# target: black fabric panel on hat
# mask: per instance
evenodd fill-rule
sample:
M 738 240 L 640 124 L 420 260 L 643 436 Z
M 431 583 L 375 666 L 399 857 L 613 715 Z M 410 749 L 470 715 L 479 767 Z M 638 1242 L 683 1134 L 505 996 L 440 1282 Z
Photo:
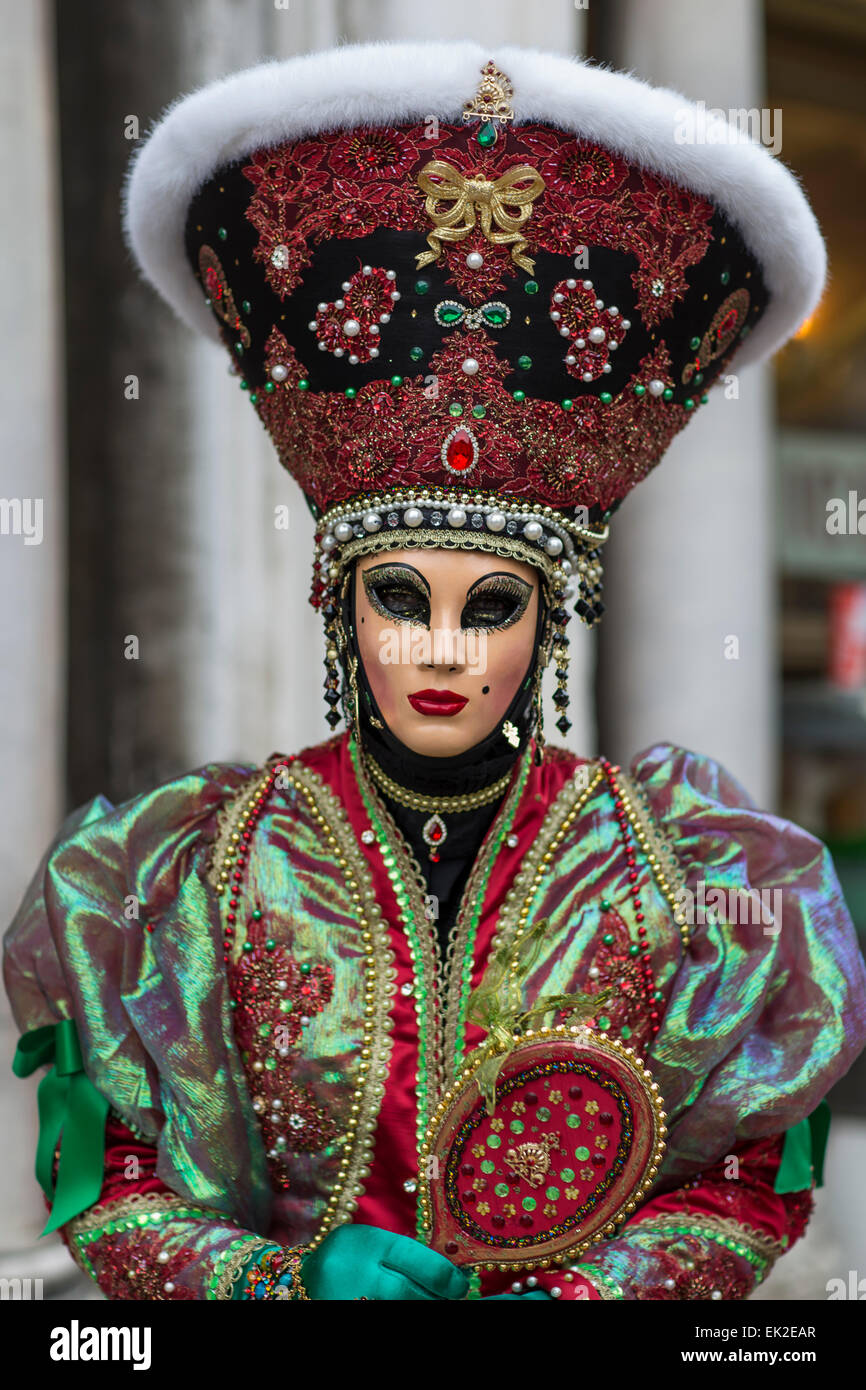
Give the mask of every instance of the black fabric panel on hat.
M 240 351 L 237 333 L 220 321 L 220 332 L 252 389 L 264 384 L 264 343 L 275 324 L 285 335 L 308 370 L 311 391 L 340 391 L 390 376 L 428 376 L 432 354 L 443 346 L 452 330 L 440 326 L 433 315 L 437 304 L 449 299 L 463 302 L 447 282 L 444 263 L 416 269 L 415 258 L 424 243 L 417 234 L 383 227 L 371 236 L 328 240 L 318 247 L 295 292 L 282 301 L 268 284 L 263 266 L 254 256 L 259 236 L 245 215 L 252 193 L 241 161 L 219 172 L 200 190 L 190 206 L 185 235 L 187 255 L 197 275 L 201 245 L 212 246 L 222 265 L 241 318 L 251 337 L 250 346 Z M 688 289 L 669 317 L 650 330 L 642 322 L 631 277 L 638 262 L 629 252 L 588 245 L 588 269 L 576 270 L 571 258 L 536 250 L 533 277 L 520 270 L 496 296 L 511 309 L 510 323 L 484 331 L 499 357 L 513 365 L 503 384 L 532 398 L 559 400 L 621 393 L 651 348 L 664 341 L 672 359 L 674 400 L 680 404 L 706 390 L 722 370 L 744 328 L 747 332 L 765 310 L 768 298 L 760 268 L 731 224 L 718 211 L 713 218 L 713 235 L 703 260 L 684 269 Z M 382 327 L 379 358 L 355 364 L 320 349 L 310 326 L 319 304 L 340 298 L 342 284 L 365 263 L 394 271 L 401 295 L 390 322 Z M 554 286 L 568 278 L 591 278 L 596 293 L 631 323 L 623 343 L 610 357 L 611 371 L 588 383 L 571 376 L 564 363 L 566 343 L 549 317 Z M 701 368 L 695 365 L 698 348 L 717 313 L 736 291 L 748 290 L 748 309 L 729 345 Z M 682 380 L 690 362 L 699 377 Z M 532 360 L 527 370 L 516 365 L 522 356 Z M 524 288 L 531 278 L 538 291 L 529 295 Z M 412 347 L 422 351 L 416 361 L 410 356 Z

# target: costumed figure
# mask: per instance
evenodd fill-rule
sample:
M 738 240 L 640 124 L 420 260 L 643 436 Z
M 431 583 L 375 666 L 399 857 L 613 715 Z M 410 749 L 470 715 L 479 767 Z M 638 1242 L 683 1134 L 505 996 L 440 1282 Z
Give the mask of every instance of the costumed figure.
M 325 697 L 331 740 L 262 765 L 213 763 L 114 807 L 102 796 L 71 814 L 40 868 L 6 940 L 6 982 L 22 1037 L 16 1071 L 47 1065 L 36 1170 L 70 1253 L 110 1297 L 152 1299 L 745 1299 L 807 1225 L 826 1135 L 826 1096 L 866 1039 L 866 979 L 829 853 L 811 834 L 764 811 L 711 759 L 664 742 L 641 751 L 627 769 L 546 744 L 541 723 L 541 673 L 554 669 L 559 731 L 568 730 L 569 614 L 592 627 L 602 615 L 602 550 L 614 512 L 729 367 L 769 356 L 815 307 L 824 279 L 824 245 L 798 183 L 769 153 L 673 94 L 563 57 L 463 43 L 348 47 L 249 70 L 175 104 L 138 152 L 127 191 L 126 234 L 144 274 L 190 325 L 225 343 L 248 398 L 317 519 L 312 601 L 326 623 Z M 780 892 L 785 921 L 760 911 Z M 685 110 L 698 137 L 677 142 Z

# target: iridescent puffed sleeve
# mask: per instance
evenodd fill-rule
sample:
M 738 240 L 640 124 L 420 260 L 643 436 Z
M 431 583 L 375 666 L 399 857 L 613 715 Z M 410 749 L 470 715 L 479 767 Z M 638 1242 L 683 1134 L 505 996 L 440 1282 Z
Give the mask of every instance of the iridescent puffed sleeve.
M 84 1085 L 110 1112 L 106 1138 L 116 1123 L 144 1147 L 152 1189 L 142 1193 L 133 1182 L 102 1193 L 98 1206 L 74 1213 L 63 1231 L 95 1277 L 101 1268 L 93 1259 L 110 1247 L 118 1267 L 149 1239 L 157 1271 L 170 1258 L 173 1278 L 161 1280 L 178 1297 L 229 1297 L 233 1279 L 263 1243 L 270 1203 L 266 1159 L 232 1031 L 217 900 L 206 878 L 207 859 L 222 807 L 254 769 L 247 765 L 211 764 L 114 808 L 102 796 L 72 814 L 46 855 L 5 938 L 4 975 L 14 1017 L 26 1039 L 58 1032 L 61 1042 L 53 1071 L 67 1074 L 55 1088 L 61 1100 L 72 1083 Z M 66 1161 L 61 1145 L 55 1202 L 60 1194 L 60 1171 Z M 78 1078 L 68 1054 L 78 1050 Z M 75 1127 L 67 1111 L 64 1133 Z
M 668 1149 L 654 1189 L 617 1237 L 593 1248 L 560 1286 L 562 1296 L 604 1298 L 744 1298 L 804 1229 L 811 1207 L 810 1137 L 820 1133 L 821 1101 L 866 1045 L 866 971 L 828 850 L 819 840 L 794 824 L 759 809 L 744 788 L 716 762 L 674 746 L 661 743 L 641 753 L 631 764 L 632 779 L 672 847 L 682 872 L 680 906 L 691 925 L 691 941 L 673 983 L 661 1026 L 647 1057 L 668 1111 Z

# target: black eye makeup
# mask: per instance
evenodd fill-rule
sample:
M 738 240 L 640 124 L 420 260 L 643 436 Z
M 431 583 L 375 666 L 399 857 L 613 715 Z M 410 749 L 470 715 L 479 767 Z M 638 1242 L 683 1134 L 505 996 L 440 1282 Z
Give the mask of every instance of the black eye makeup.
M 532 585 L 512 572 L 497 572 L 483 577 L 469 590 L 461 618 L 461 629 L 468 630 L 502 631 L 517 623 L 526 611 L 533 591 Z
M 402 564 L 384 564 L 362 570 L 362 580 L 367 597 L 375 612 L 387 621 L 402 622 L 430 627 L 430 593 L 424 577 L 411 566 Z

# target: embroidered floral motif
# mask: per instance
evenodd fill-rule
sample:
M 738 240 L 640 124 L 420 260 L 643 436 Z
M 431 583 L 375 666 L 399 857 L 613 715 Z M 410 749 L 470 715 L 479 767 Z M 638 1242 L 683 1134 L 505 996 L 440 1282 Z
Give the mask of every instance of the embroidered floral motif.
M 610 1020 L 609 1033 L 622 1039 L 639 1050 L 651 1037 L 649 1015 L 655 1005 L 647 999 L 643 974 L 627 928 L 618 912 L 611 910 L 602 913 L 598 936 L 598 945 L 588 967 L 598 972 L 587 981 L 587 992 L 592 994 L 611 986 L 613 991 L 604 1004 L 604 1013 Z M 605 942 L 605 937 L 613 939 Z
M 701 398 L 683 397 L 682 357 L 673 376 L 665 323 L 691 286 L 686 273 L 706 258 L 716 227 L 712 203 L 599 147 L 542 124 L 510 126 L 486 148 L 467 125 L 415 122 L 407 126 L 327 132 L 258 151 L 235 170 L 237 209 L 257 233 L 252 255 L 279 304 L 260 297 L 252 350 L 243 354 L 243 380 L 284 464 L 317 507 L 324 508 L 375 489 L 453 486 L 441 449 L 450 430 L 470 426 L 479 443 L 470 486 L 518 503 L 524 496 L 554 507 L 586 506 L 606 513 L 652 468 Z M 316 288 L 307 271 L 326 242 L 329 254 L 375 235 L 379 268 L 390 254 L 408 304 L 384 336 L 395 293 L 380 279 L 388 270 L 372 269 L 365 287 L 352 272 L 346 291 L 291 321 L 294 290 Z M 755 279 L 747 326 L 737 302 L 706 306 L 708 322 L 697 358 L 710 353 L 713 375 L 763 304 Z M 617 255 L 617 283 L 630 276 L 634 288 L 625 307 L 606 304 L 605 270 L 594 272 L 592 290 L 565 269 L 583 249 Z M 435 305 L 448 297 L 473 308 L 500 301 L 509 313 L 505 323 L 444 325 L 434 319 Z M 546 329 L 545 310 L 561 314 L 564 365 L 541 381 L 532 345 Z M 209 263 L 198 270 L 225 330 L 240 333 L 227 284 Z M 380 337 L 388 343 L 388 375 L 369 380 Z M 740 276 L 748 255 L 732 234 L 732 265 Z M 318 349 L 346 360 L 319 369 Z M 549 310 L 550 282 L 564 301 Z M 357 383 L 339 375 L 357 366 Z M 626 323 L 642 317 L 629 339 Z M 413 274 L 419 255 L 431 261 Z
M 333 991 L 333 971 L 329 965 L 299 965 L 285 949 L 258 944 L 242 954 L 232 973 L 232 991 L 237 1003 L 235 1014 L 236 1038 L 249 1074 L 254 1108 L 259 1118 L 275 1187 L 289 1186 L 287 1167 L 290 1154 L 319 1152 L 334 1139 L 337 1129 L 334 1119 L 318 1106 L 310 1086 L 298 1084 L 291 1073 L 297 1064 L 304 1027 L 330 1002 Z
M 338 356 L 347 355 L 350 363 L 367 362 L 378 355 L 382 325 L 388 323 L 399 293 L 395 286 L 395 272 L 376 267 L 365 266 L 357 270 L 343 286 L 343 295 L 334 302 L 322 305 L 310 326 L 322 348 Z
M 601 307 L 592 284 L 572 278 L 558 282 L 551 295 L 550 316 L 561 336 L 568 338 L 565 362 L 569 374 L 579 380 L 588 381 L 594 380 L 610 369 L 610 353 L 620 346 L 628 329 L 617 309 Z
M 243 323 L 238 312 L 220 260 L 213 248 L 205 244 L 201 246 L 199 253 L 199 269 L 212 309 L 222 321 L 230 327 L 245 348 L 250 347 L 251 339 L 249 331 Z

